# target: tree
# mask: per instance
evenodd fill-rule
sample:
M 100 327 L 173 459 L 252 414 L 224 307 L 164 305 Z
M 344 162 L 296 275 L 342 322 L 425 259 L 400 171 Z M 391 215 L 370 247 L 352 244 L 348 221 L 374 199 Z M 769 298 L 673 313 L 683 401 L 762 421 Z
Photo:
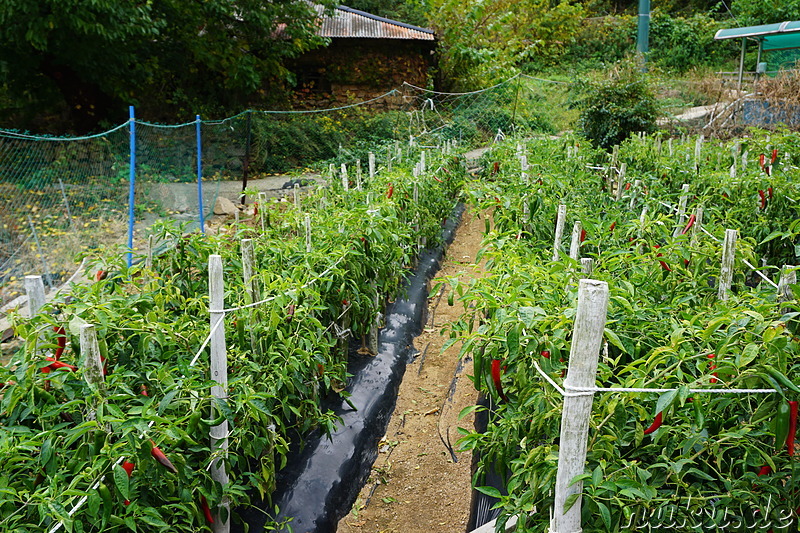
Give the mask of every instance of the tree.
M 552 64 L 556 62 L 579 27 L 584 11 L 580 4 L 565 0 L 487 0 L 479 2 L 466 2 L 462 0 L 432 0 L 431 20 L 436 30 L 439 41 L 440 77 L 448 81 L 448 89 L 467 90 L 483 86 L 510 77 L 521 62 L 533 60 L 539 63 Z
M 317 14 L 313 5 L 302 0 L 208 0 L 201 2 L 186 2 L 182 0 L 96 0 L 92 2 L 77 0 L 4 0 L 0 5 L 0 84 L 5 85 L 11 99 L 27 99 L 41 106 L 58 95 L 67 106 L 77 130 L 90 131 L 110 115 L 118 118 L 126 103 L 141 103 L 146 98 L 161 98 L 170 110 L 222 108 L 239 103 L 272 81 L 287 76 L 281 61 L 323 43 L 315 34 Z

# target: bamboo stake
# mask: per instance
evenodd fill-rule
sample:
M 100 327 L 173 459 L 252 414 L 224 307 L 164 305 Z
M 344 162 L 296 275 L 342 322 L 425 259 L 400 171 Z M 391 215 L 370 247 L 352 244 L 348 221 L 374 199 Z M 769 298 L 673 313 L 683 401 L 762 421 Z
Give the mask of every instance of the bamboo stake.
M 581 221 L 575 221 L 573 228 L 571 242 L 569 254 L 571 259 L 575 261 L 578 261 L 580 257 L 580 251 L 581 243 L 580 238 L 583 230 Z

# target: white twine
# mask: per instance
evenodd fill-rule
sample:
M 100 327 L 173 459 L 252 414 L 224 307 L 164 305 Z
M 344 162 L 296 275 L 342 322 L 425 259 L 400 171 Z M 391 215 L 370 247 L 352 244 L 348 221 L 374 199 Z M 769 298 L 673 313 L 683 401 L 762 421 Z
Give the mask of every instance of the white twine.
M 555 381 L 542 370 L 538 364 L 534 361 L 534 366 L 541 376 L 553 386 L 562 396 L 566 397 L 587 396 L 596 393 L 658 393 L 660 394 L 677 390 L 677 388 L 646 388 L 624 387 L 577 387 L 564 383 L 563 389 Z M 706 388 L 689 388 L 688 391 L 692 393 L 731 394 L 768 394 L 780 392 L 775 389 L 770 388 L 764 389 L 741 389 L 719 388 L 712 389 Z

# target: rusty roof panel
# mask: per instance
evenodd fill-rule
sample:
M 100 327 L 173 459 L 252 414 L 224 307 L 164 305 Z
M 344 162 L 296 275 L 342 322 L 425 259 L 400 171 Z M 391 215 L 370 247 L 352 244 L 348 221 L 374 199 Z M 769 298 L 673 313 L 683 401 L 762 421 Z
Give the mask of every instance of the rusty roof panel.
M 344 6 L 340 6 L 335 9 L 333 16 L 322 17 L 320 28 L 317 33 L 322 37 L 339 38 L 375 38 L 435 41 L 435 36 L 432 30 L 418 27 L 367 13 Z M 317 6 L 318 12 L 322 13 L 322 6 Z

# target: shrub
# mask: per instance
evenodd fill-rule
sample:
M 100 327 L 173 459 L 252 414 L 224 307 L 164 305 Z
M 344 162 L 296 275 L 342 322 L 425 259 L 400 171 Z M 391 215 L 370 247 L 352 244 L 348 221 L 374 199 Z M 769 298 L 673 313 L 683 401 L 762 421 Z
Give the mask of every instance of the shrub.
M 593 146 L 608 149 L 622 142 L 632 134 L 638 132 L 652 133 L 656 127 L 656 119 L 659 113 L 656 98 L 645 73 L 640 72 L 633 62 L 627 62 L 611 70 L 607 78 L 596 80 L 588 79 L 577 81 L 572 88 L 576 97 L 571 106 L 582 110 L 577 124 L 579 132 L 587 138 Z

